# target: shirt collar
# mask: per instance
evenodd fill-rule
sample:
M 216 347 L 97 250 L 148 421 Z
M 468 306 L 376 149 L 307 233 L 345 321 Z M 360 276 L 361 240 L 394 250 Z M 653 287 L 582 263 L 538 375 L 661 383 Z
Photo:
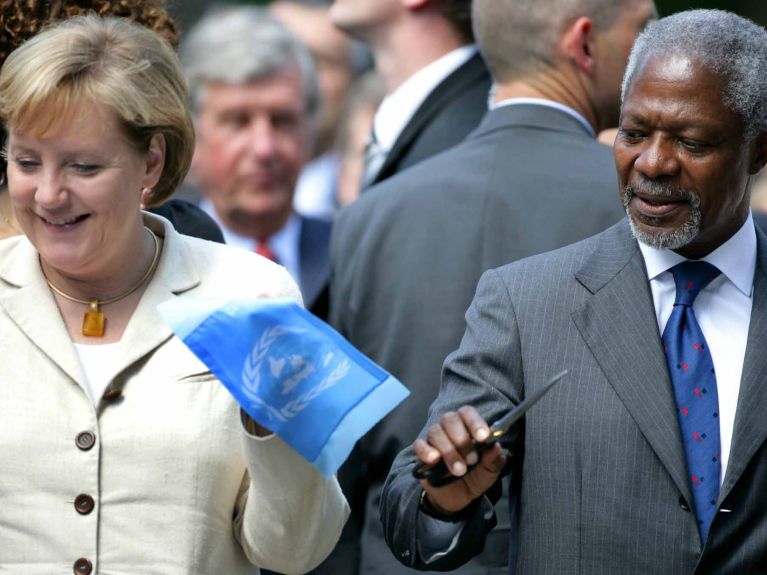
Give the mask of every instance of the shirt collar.
M 268 238 L 268 243 L 270 248 L 281 261 L 286 254 L 285 252 L 290 251 L 290 246 L 295 243 L 293 239 L 298 237 L 300 233 L 300 219 L 298 215 L 293 213 L 283 227 Z M 219 216 L 210 200 L 203 197 L 199 203 L 199 207 L 215 221 L 221 229 L 226 244 L 231 246 L 240 247 L 252 251 L 256 248 L 257 242 L 253 237 L 240 235 L 229 228 L 225 225 Z
M 543 106 L 553 108 L 569 115 L 578 121 L 587 131 L 591 136 L 595 138 L 596 134 L 594 129 L 584 116 L 572 108 L 559 102 L 541 98 L 532 98 L 528 97 L 510 98 L 497 102 L 493 102 L 492 91 L 489 104 L 490 109 L 495 109 L 503 107 L 522 104 Z
M 478 50 L 477 45 L 471 44 L 453 50 L 419 70 L 411 76 L 393 92 L 385 97 L 375 114 L 374 121 L 374 130 L 376 141 L 386 152 L 390 151 L 398 137 L 416 111 L 434 89 L 448 76 L 471 58 Z
M 750 210 L 747 219 L 738 231 L 727 241 L 702 259 L 715 266 L 747 297 L 751 296 L 755 272 L 757 243 L 755 228 Z M 657 248 L 638 242 L 644 259 L 649 279 L 653 280 L 666 271 L 687 259 L 668 248 Z

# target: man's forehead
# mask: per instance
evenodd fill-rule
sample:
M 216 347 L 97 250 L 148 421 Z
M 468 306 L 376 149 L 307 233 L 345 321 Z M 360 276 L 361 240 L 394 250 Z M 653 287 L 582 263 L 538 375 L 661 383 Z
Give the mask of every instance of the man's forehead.
M 691 97 L 698 96 L 697 91 L 704 87 L 707 95 L 721 97 L 722 80 L 718 74 L 700 61 L 688 55 L 682 53 L 660 54 L 655 53 L 647 56 L 639 63 L 626 93 L 622 108 L 635 98 L 636 87 L 640 85 L 644 97 L 651 95 L 666 93 L 670 89 L 674 89 L 677 93 L 689 90 Z

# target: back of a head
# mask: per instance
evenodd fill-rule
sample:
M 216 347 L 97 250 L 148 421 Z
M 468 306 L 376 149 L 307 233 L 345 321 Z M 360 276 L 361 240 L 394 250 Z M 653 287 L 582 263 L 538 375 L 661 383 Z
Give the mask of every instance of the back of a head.
M 609 29 L 615 22 L 621 9 L 636 0 L 474 0 L 473 7 L 474 32 L 481 51 L 496 82 L 509 82 L 554 65 L 556 60 L 556 45 L 561 33 L 569 23 L 580 17 L 591 18 L 597 32 Z
M 767 131 L 767 31 L 750 20 L 724 10 L 690 10 L 669 16 L 650 24 L 635 42 L 624 77 L 621 98 L 625 98 L 632 81 L 643 65 L 654 56 L 686 58 L 702 65 L 722 78 L 724 82 L 723 103 L 743 118 L 746 139 Z
M 210 82 L 239 85 L 293 68 L 298 68 L 302 79 L 306 99 L 307 109 L 313 115 L 317 110 L 320 98 L 312 56 L 306 48 L 296 40 L 290 32 L 269 15 L 265 9 L 251 6 L 217 7 L 207 13 L 183 38 L 179 51 L 183 67 L 189 83 L 193 108 L 199 109 L 204 93 L 205 84 Z
M 194 145 L 194 133 L 188 110 L 188 98 L 185 81 L 177 58 L 170 44 L 152 31 L 119 18 L 105 18 L 90 15 L 71 18 L 35 36 L 9 55 L 0 72 L 0 117 L 7 126 L 29 129 L 42 133 L 55 129 L 81 106 L 93 101 L 110 107 L 122 122 L 127 137 L 139 149 L 146 149 L 153 135 L 162 132 L 166 141 L 166 162 L 160 182 L 153 191 L 151 203 L 159 203 L 173 192 L 183 179 L 189 166 Z

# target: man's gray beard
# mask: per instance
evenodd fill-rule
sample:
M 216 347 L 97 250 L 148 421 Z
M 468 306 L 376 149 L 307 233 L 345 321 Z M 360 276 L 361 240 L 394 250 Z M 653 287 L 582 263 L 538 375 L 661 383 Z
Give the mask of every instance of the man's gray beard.
M 625 185 L 622 201 L 626 212 L 632 233 L 637 240 L 652 247 L 659 248 L 678 249 L 688 244 L 699 234 L 701 221 L 700 196 L 686 189 L 673 187 L 667 184 L 663 184 L 652 181 L 646 181 L 641 186 L 641 192 L 646 195 L 665 197 L 684 198 L 690 205 L 690 212 L 687 221 L 678 229 L 670 232 L 662 231 L 654 233 L 649 233 L 639 228 L 633 218 L 629 208 L 630 202 L 635 194 L 635 187 L 631 185 Z

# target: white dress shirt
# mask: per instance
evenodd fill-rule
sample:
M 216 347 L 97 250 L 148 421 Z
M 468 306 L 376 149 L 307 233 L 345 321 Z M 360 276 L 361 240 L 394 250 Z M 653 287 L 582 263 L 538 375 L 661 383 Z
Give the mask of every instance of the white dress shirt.
M 478 50 L 477 45 L 467 45 L 456 49 L 448 53 L 421 69 L 410 77 L 393 92 L 384 98 L 374 116 L 373 127 L 376 142 L 386 153 L 390 151 L 400 134 L 417 110 L 430 94 L 441 82 L 473 56 Z
M 285 267 L 295 282 L 301 285 L 300 270 L 300 245 L 301 219 L 295 212 L 290 217 L 285 225 L 268 239 L 268 246 L 276 257 L 279 264 Z M 209 215 L 220 227 L 226 244 L 255 252 L 258 243 L 254 238 L 240 235 L 228 228 L 221 220 L 212 204 L 206 197 L 199 202 L 199 207 Z
M 756 234 L 752 217 L 750 213 L 747 220 L 737 233 L 717 249 L 702 259 L 718 268 L 722 273 L 699 293 L 693 304 L 694 311 L 711 353 L 716 377 L 718 391 L 722 474 L 720 478 L 720 485 L 725 475 L 729 456 L 752 306 L 753 286 L 756 262 Z M 673 308 L 676 292 L 674 280 L 669 269 L 687 259 L 668 249 L 658 249 L 640 243 L 650 283 L 659 331 L 662 334 Z

